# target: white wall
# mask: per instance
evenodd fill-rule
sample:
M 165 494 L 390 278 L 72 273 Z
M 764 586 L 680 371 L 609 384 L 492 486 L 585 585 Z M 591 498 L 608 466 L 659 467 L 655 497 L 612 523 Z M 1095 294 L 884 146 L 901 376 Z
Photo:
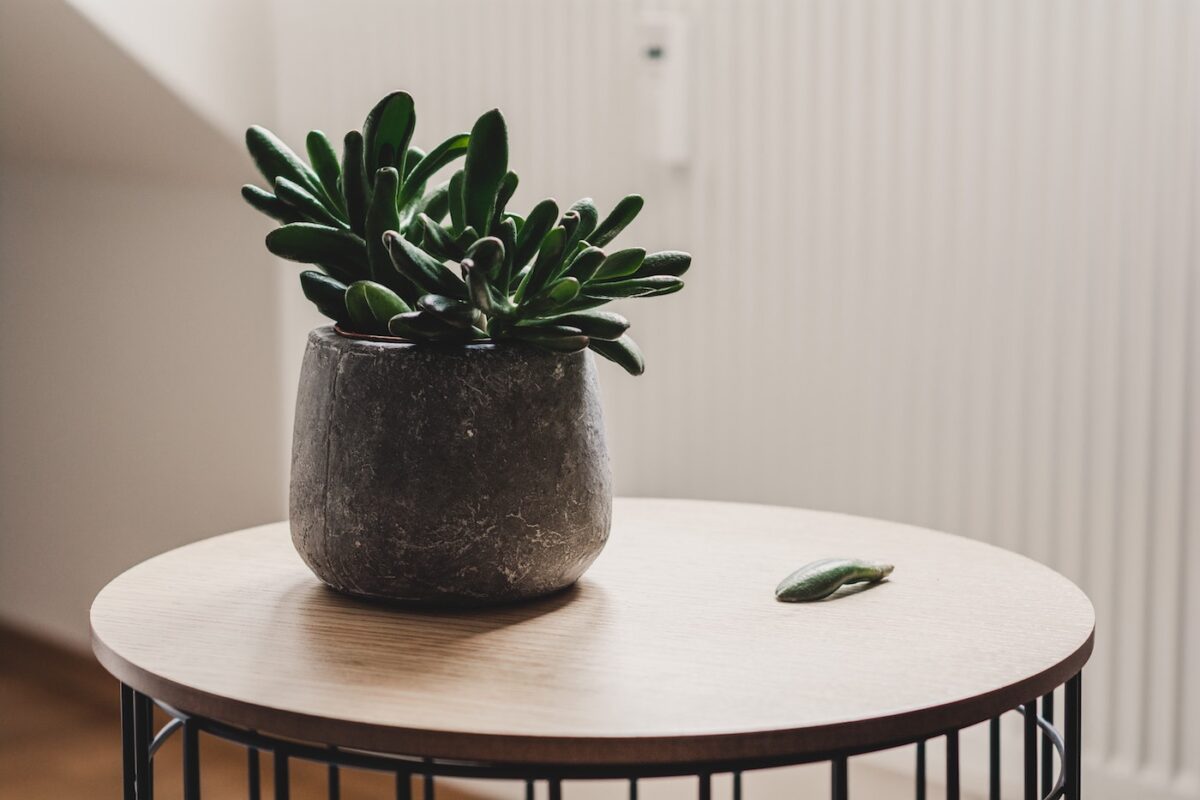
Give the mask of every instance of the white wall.
M 11 0 L 0 7 L 0 394 L 0 619 L 83 648 L 87 647 L 87 608 L 100 586 L 126 568 L 153 554 L 202 537 L 282 517 L 280 407 L 277 265 L 258 245 L 267 226 L 243 206 L 236 188 L 251 167 L 237 144 L 223 137 L 61 2 Z
M 647 212 L 622 241 L 688 249 L 697 257 L 683 294 L 626 306 L 649 363 L 644 378 L 603 373 L 618 486 L 622 492 L 754 500 L 830 508 L 933 525 L 1029 552 L 1081 582 L 1095 599 L 1101 619 L 1097 650 L 1086 679 L 1091 796 L 1200 797 L 1199 598 L 1189 585 L 1200 568 L 1197 391 L 1200 330 L 1196 327 L 1200 166 L 1200 10 L 1193 4 L 1154 0 L 981 3 L 757 0 L 616 0 L 609 2 L 430 0 L 397 4 L 359 0 L 328 9 L 278 2 L 280 126 L 296 142 L 310 125 L 341 134 L 386 90 L 404 86 L 418 99 L 418 142 L 427 146 L 494 104 L 506 110 L 521 182 L 517 207 L 549 194 L 567 202 L 589 193 L 606 206 L 630 189 L 647 195 Z M 680 170 L 641 156 L 647 121 L 637 117 L 639 14 L 674 8 L 690 21 L 692 161 Z M 336 60 L 308 58 L 322 42 L 357 41 Z M 284 342 L 291 362 L 302 345 L 299 328 Z

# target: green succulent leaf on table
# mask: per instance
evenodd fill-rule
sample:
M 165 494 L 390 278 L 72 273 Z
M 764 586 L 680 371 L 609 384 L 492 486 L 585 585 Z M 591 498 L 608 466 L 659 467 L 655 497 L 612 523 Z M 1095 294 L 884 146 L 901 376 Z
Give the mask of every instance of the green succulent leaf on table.
M 487 337 L 485 332 L 475 328 L 465 329 L 451 325 L 429 311 L 419 310 L 399 314 L 389 321 L 388 328 L 392 335 L 417 341 L 444 342 L 464 342 Z
M 427 215 L 423 213 L 418 215 L 418 219 L 423 227 L 423 241 L 422 248 L 431 254 L 444 260 L 461 260 L 467 253 L 446 229 Z
M 499 275 L 505 261 L 505 248 L 501 238 L 489 236 L 477 240 L 467 250 L 465 255 L 471 259 L 475 268 L 483 270 L 485 276 L 492 282 Z
M 601 356 L 619 365 L 632 375 L 641 375 L 645 369 L 644 357 L 639 347 L 627 333 L 614 340 L 590 339 L 589 348 Z
M 580 293 L 581 285 L 575 278 L 565 277 L 554 281 L 537 294 L 520 305 L 520 310 L 526 315 L 532 316 L 541 315 L 564 306 L 573 300 Z
M 537 294 L 551 279 L 556 273 L 563 256 L 566 241 L 568 234 L 566 228 L 559 226 L 552 229 L 542 241 L 535 262 L 518 288 L 516 294 L 516 302 L 521 303 L 525 297 Z
M 313 270 L 306 270 L 301 272 L 299 277 L 303 293 L 318 309 L 325 316 L 340 324 L 349 321 L 349 313 L 346 303 L 346 292 L 348 287 L 343 283 L 321 272 Z
M 397 91 L 385 96 L 369 113 L 363 126 L 364 150 L 364 165 L 369 187 L 373 185 L 378 176 L 378 170 L 385 167 L 395 167 L 398 173 L 403 173 L 409 146 L 415 127 L 416 119 L 413 98 L 407 92 Z
M 509 171 L 505 175 L 501 182 L 500 186 L 497 193 L 496 205 L 492 220 L 491 226 L 489 230 L 493 230 L 500 224 L 503 219 L 507 205 L 515 192 L 519 182 L 519 179 L 516 173 Z
M 576 352 L 584 349 L 588 346 L 589 340 L 580 329 L 561 325 L 545 325 L 534 327 L 521 327 L 515 328 L 510 331 L 512 338 L 535 345 L 542 348 L 556 352 Z
M 370 280 L 361 280 L 348 286 L 345 293 L 345 302 L 351 321 L 357 330 L 366 333 L 384 335 L 389 334 L 388 323 L 392 317 L 412 310 L 402 298 L 386 286 Z
M 484 235 L 488 233 L 496 210 L 499 191 L 508 171 L 508 146 L 506 125 L 502 115 L 498 109 L 493 109 L 480 116 L 472 129 L 464 166 L 463 195 L 464 225 L 470 225 Z
M 607 257 L 604 251 L 600 247 L 590 246 L 582 250 L 569 264 L 564 273 L 565 276 L 576 278 L 582 284 L 586 284 L 591 281 Z
M 867 582 L 872 583 L 882 581 L 892 573 L 893 565 L 880 562 L 841 558 L 827 558 L 808 563 L 784 578 L 775 589 L 775 595 L 778 600 L 786 602 L 806 602 L 824 599 L 831 596 L 844 585 Z

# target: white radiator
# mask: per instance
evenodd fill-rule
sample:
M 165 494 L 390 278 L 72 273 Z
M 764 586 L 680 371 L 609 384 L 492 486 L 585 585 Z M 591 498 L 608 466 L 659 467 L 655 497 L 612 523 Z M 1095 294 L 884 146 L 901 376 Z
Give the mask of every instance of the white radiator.
M 625 306 L 649 364 L 640 380 L 611 369 L 604 374 L 619 488 L 627 493 L 741 499 L 830 508 L 930 525 L 1024 551 L 1083 584 L 1101 618 L 1095 655 L 1085 677 L 1090 797 L 1200 798 L 1200 546 L 1200 322 L 1200 8 L 1188 2 L 1045 0 L 1010 2 L 715 0 L 634 3 L 629 0 L 428 0 L 400 3 L 357 0 L 316 12 L 279 0 L 277 50 L 283 127 L 295 142 L 315 121 L 338 133 L 361 122 L 360 113 L 388 88 L 407 87 L 418 97 L 420 143 L 469 125 L 482 109 L 499 104 L 509 118 L 521 207 L 548 193 L 568 202 L 590 193 L 608 207 L 627 189 L 647 195 L 647 212 L 623 240 L 693 251 L 696 265 L 684 294 Z M 645 12 L 673 8 L 687 19 L 689 161 L 680 167 L 645 157 L 651 121 L 637 117 Z

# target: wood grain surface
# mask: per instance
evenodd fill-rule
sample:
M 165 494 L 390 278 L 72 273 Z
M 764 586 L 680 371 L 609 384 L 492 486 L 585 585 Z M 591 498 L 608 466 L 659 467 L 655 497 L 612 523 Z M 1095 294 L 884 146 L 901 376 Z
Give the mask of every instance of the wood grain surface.
M 870 749 L 973 724 L 1055 687 L 1082 668 L 1091 651 L 1095 613 L 1085 595 L 1065 578 L 1032 560 L 970 539 L 882 521 L 779 507 L 678 500 L 618 499 L 610 544 L 589 573 L 572 590 L 534 603 L 481 611 L 429 612 L 370 605 L 335 594 L 317 581 L 293 552 L 285 522 L 214 537 L 150 559 L 113 580 L 96 598 L 91 614 L 94 649 L 102 663 L 122 681 L 180 709 L 284 736 L 405 754 L 511 763 L 573 764 L 681 764 L 748 759 L 796 759 L 841 748 Z M 849 587 L 819 604 L 783 604 L 772 598 L 777 581 L 803 563 L 832 555 L 894 562 L 892 578 L 871 588 Z

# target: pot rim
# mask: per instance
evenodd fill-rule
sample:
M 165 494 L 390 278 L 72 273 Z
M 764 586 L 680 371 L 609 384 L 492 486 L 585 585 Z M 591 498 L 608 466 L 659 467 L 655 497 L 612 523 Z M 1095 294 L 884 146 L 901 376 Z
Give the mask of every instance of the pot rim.
M 419 347 L 446 352 L 485 351 L 504 351 L 512 349 L 537 353 L 551 357 L 568 357 L 588 352 L 586 349 L 569 353 L 552 351 L 506 340 L 482 339 L 465 342 L 428 342 L 406 339 L 401 337 L 354 333 L 345 330 L 335 323 L 319 326 L 312 330 L 332 332 L 336 336 L 345 340 L 363 342 L 375 347 L 415 348 Z

